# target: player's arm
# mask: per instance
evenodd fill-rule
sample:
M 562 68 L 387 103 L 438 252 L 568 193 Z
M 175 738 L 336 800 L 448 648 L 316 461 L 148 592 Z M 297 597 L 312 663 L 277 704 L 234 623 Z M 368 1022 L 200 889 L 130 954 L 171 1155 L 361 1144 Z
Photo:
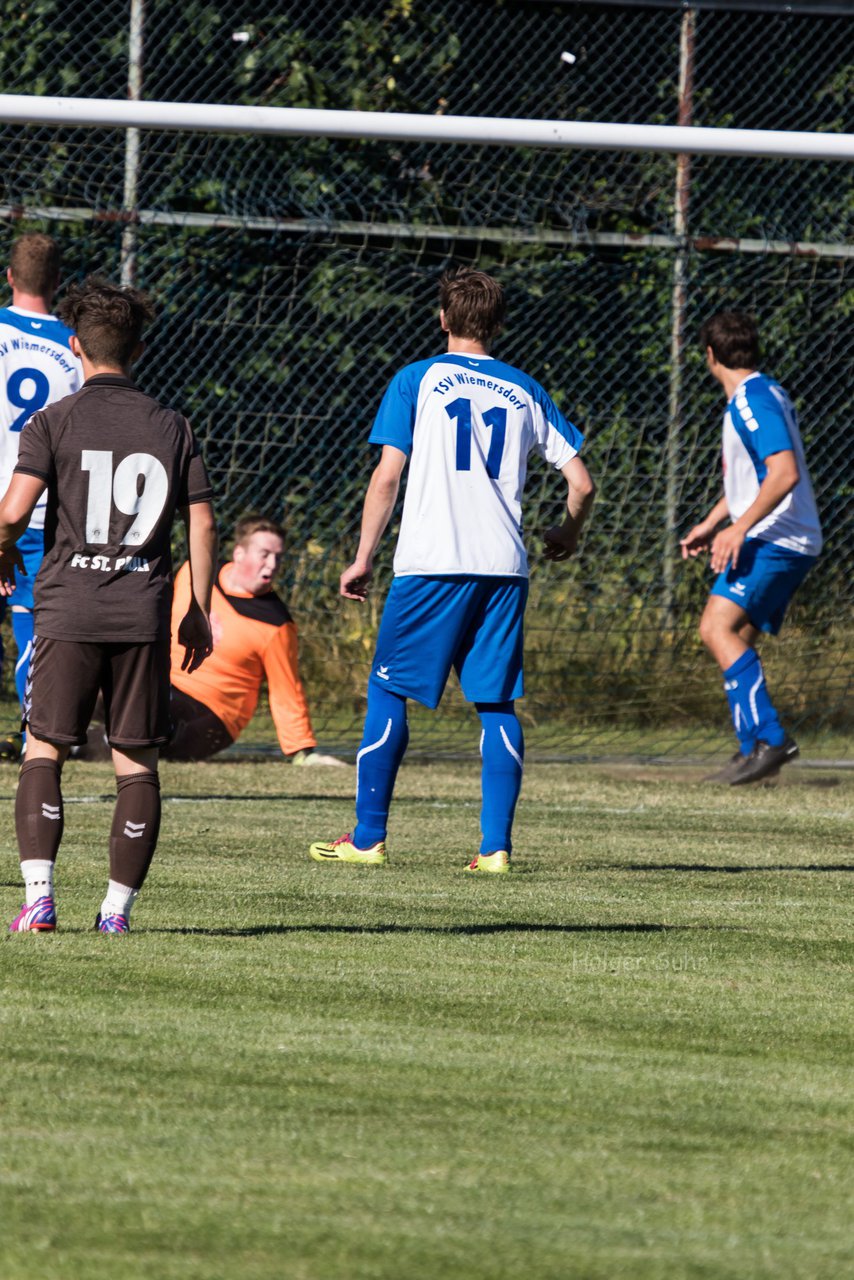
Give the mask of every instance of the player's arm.
M 187 612 L 179 625 L 177 634 L 178 642 L 185 650 L 181 666 L 184 671 L 191 672 L 198 668 L 212 650 L 210 619 L 211 598 L 218 546 L 215 519 L 211 502 L 202 501 L 181 509 L 181 514 L 186 526 L 189 551 L 189 568 L 191 583 L 191 594 Z
M 783 450 L 765 457 L 766 474 L 760 485 L 757 495 L 750 507 L 732 524 L 718 533 L 711 542 L 711 567 L 715 573 L 725 572 L 731 563 L 733 570 L 737 569 L 740 550 L 750 529 L 771 513 L 796 486 L 800 477 L 797 461 L 793 450 Z
M 716 531 L 729 514 L 726 498 L 722 496 L 708 514 L 705 519 L 696 524 L 680 542 L 683 559 L 693 558 L 701 553 L 710 549 Z
M 15 472 L 0 505 L 0 596 L 5 597 L 11 595 L 15 587 L 15 569 L 24 569 L 22 557 L 15 544 L 26 529 L 33 511 L 46 486 L 46 482 L 39 477 L 24 473 Z
M 358 551 L 352 564 L 345 570 L 340 579 L 340 594 L 346 598 L 361 601 L 365 601 L 372 575 L 373 558 L 377 547 L 393 512 L 399 491 L 400 481 L 407 459 L 407 454 L 394 446 L 384 445 L 380 460 L 371 477 L 364 502 Z
M 543 558 L 550 561 L 564 561 L 574 554 L 582 527 L 592 506 L 595 495 L 595 484 L 580 457 L 576 455 L 560 469 L 567 482 L 566 514 L 562 524 L 545 529 Z
M 276 634 L 262 655 L 262 660 L 268 687 L 270 709 L 280 746 L 285 755 L 290 756 L 301 750 L 316 747 L 317 743 L 312 728 L 304 687 L 298 674 L 298 641 L 296 625 L 287 623 L 278 628 Z

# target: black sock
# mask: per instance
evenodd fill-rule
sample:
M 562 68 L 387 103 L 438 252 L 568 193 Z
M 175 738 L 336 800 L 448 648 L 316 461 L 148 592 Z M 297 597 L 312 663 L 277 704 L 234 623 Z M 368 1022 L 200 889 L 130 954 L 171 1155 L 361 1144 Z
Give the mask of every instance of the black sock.
M 143 884 L 156 848 L 160 825 L 161 805 L 158 773 L 146 771 L 117 778 L 117 798 L 110 839 L 110 879 L 129 888 L 139 889 Z
M 15 802 L 15 820 L 20 862 L 33 859 L 55 861 L 63 833 L 64 817 L 60 783 L 61 768 L 58 762 L 45 759 L 24 762 L 21 768 Z

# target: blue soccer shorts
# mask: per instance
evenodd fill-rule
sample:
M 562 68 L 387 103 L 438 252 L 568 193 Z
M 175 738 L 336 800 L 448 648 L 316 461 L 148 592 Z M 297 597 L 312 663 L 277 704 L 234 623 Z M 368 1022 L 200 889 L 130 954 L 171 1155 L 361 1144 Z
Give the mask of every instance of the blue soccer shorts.
M 730 599 L 743 608 L 754 627 L 761 631 L 777 635 L 792 597 L 817 558 L 788 550 L 758 538 L 745 540 L 739 554 L 737 571 L 730 568 L 718 576 L 713 583 L 710 594 Z
M 16 545 L 23 558 L 25 567 L 23 572 L 16 568 L 15 573 L 16 585 L 12 595 L 7 598 L 9 606 L 22 608 L 32 611 L 34 606 L 33 595 L 34 581 L 44 555 L 44 530 L 28 528 L 19 539 Z
M 504 702 L 523 696 L 523 621 L 528 589 L 528 579 L 511 577 L 409 576 L 394 578 L 384 609 L 370 679 L 373 683 L 432 708 L 438 706 L 452 667 L 457 671 L 465 698 L 471 702 Z

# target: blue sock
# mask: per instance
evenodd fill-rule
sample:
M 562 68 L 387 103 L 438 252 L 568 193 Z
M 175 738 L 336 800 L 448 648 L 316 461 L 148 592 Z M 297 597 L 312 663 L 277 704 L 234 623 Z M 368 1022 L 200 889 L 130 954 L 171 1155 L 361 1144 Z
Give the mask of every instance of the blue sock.
M 481 750 L 482 760 L 482 802 L 481 821 L 482 837 L 480 853 L 490 853 L 500 850 L 511 852 L 511 828 L 522 781 L 524 750 L 524 741 L 522 727 L 515 713 L 513 701 L 501 703 L 476 703 L 482 726 Z
M 353 834 L 353 842 L 358 848 L 365 849 L 385 839 L 391 798 L 398 769 L 408 744 L 409 734 L 405 698 L 370 682 L 368 689 L 368 702 L 362 741 L 357 757 L 356 806 L 357 825 Z
M 724 687 L 742 754 L 749 754 L 760 738 L 775 747 L 784 743 L 786 736 L 767 691 L 764 673 L 758 653 L 749 647 L 746 652 L 723 673 Z
M 15 669 L 15 680 L 18 697 L 23 707 L 24 697 L 32 650 L 34 631 L 34 614 L 30 611 L 13 610 L 11 615 L 13 633 L 18 652 L 18 656 Z

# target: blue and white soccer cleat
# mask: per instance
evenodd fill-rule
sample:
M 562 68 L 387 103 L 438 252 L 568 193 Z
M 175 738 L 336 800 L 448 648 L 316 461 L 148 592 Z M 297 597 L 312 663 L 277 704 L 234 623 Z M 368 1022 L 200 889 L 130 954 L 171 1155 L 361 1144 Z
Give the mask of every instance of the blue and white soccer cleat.
M 18 916 L 13 920 L 9 927 L 9 932 L 42 931 L 47 932 L 56 930 L 57 920 L 54 899 L 49 896 L 43 896 L 30 906 L 23 904 Z
M 129 918 L 121 914 L 114 914 L 103 916 L 99 913 L 97 914 L 94 928 L 97 932 L 109 934 L 126 934 L 130 932 Z

